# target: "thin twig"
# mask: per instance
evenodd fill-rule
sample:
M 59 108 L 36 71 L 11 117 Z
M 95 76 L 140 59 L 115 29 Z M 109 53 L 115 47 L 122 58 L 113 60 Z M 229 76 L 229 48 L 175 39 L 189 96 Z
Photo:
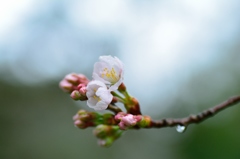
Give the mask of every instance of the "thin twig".
M 207 118 L 211 117 L 215 115 L 219 112 L 226 108 L 227 108 L 240 102 L 240 96 L 236 96 L 231 98 L 226 101 L 222 102 L 221 104 L 217 105 L 212 108 L 206 110 L 196 115 L 191 115 L 187 117 L 179 119 L 164 119 L 157 121 L 153 121 L 152 120 L 151 127 L 155 127 L 159 128 L 164 127 L 171 127 L 179 125 L 186 126 L 190 124 L 197 123 L 199 123 L 207 119 Z

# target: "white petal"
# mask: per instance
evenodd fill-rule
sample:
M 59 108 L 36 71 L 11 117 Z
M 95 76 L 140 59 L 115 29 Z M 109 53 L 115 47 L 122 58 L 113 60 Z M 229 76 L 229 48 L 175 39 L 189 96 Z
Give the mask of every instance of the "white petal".
M 124 68 L 122 63 L 117 57 L 113 57 L 109 55 L 110 56 L 100 56 L 99 59 L 100 61 L 95 63 L 94 66 L 93 79 L 101 81 L 110 87 L 111 92 L 112 91 L 117 90 L 119 86 L 123 81 L 123 76 Z
M 100 56 L 99 59 L 100 61 L 108 63 L 112 63 L 114 60 L 114 58 L 110 55 L 106 56 Z
M 110 91 L 104 88 L 99 88 L 97 92 L 96 91 L 96 95 L 100 97 L 101 100 L 108 104 L 110 104 L 110 103 L 112 100 L 113 96 L 110 92 Z
M 98 101 L 92 97 L 90 97 L 89 99 L 88 97 L 87 105 L 92 108 L 94 108 L 96 105 Z
M 110 82 L 99 76 L 99 74 L 98 74 L 94 72 L 93 71 L 93 75 L 92 76 L 94 80 L 97 80 L 102 82 L 106 84 L 112 84 Z
M 87 105 L 91 108 L 92 108 L 96 110 L 102 110 L 106 109 L 111 102 L 113 97 L 109 90 L 108 90 L 106 86 L 103 82 L 95 80 L 88 83 L 87 88 L 87 92 L 86 94 L 88 98 Z
M 101 101 L 97 103 L 96 107 L 93 108 L 96 110 L 103 110 L 107 109 L 108 105 L 108 104 L 103 101 Z

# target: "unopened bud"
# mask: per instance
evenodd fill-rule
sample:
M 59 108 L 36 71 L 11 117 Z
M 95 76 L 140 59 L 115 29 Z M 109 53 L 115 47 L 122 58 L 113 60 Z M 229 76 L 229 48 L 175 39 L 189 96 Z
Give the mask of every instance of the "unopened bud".
M 79 78 L 79 83 L 81 83 L 85 85 L 86 86 L 89 82 L 89 80 L 85 75 L 81 74 L 77 74 L 78 80 Z
M 97 113 L 95 112 L 88 112 L 85 110 L 79 110 L 77 114 L 73 116 L 73 120 L 80 120 L 85 122 L 89 122 L 90 121 L 95 120 L 96 116 L 97 118 Z
M 86 85 L 87 85 L 89 81 L 86 76 L 81 74 L 72 73 L 67 75 L 66 75 L 63 80 L 59 83 L 60 88 L 61 88 L 65 91 L 70 93 L 74 90 L 78 90 L 80 89 L 79 86 L 82 88 L 82 87 L 86 87 Z M 83 94 L 84 90 L 83 88 L 80 93 Z M 86 96 L 85 98 L 81 98 L 85 100 L 86 100 Z
M 118 89 L 120 92 L 125 92 L 126 91 L 126 87 L 124 83 L 120 83 L 122 84 L 118 87 Z
M 77 100 L 81 100 L 82 101 L 87 100 L 86 93 L 87 92 L 81 91 L 82 92 L 75 90 L 73 91 L 72 91 L 71 95 L 70 95 L 72 99 Z
M 85 85 L 87 85 L 87 84 L 89 81 L 85 75 L 81 74 L 72 73 L 67 75 L 66 75 L 64 79 L 71 83 L 75 85 L 81 84 L 81 83 Z
M 102 125 L 98 125 L 93 132 L 95 136 L 99 139 L 98 142 L 99 145 L 102 146 L 108 147 L 109 146 L 118 138 L 120 137 L 123 131 L 119 129 L 119 127 L 118 126 Z
M 75 84 L 78 83 L 79 79 L 77 76 L 77 74 L 73 73 L 66 75 L 65 78 L 68 82 Z
M 120 112 L 116 115 L 115 116 L 115 120 L 120 121 L 121 121 L 122 117 L 126 116 L 128 114 L 124 112 Z
M 76 100 L 80 100 L 81 98 L 81 93 L 80 95 L 79 91 L 75 90 L 70 94 L 72 95 L 70 95 L 72 99 Z
M 102 117 L 102 123 L 108 125 L 116 125 L 117 123 L 115 119 L 114 120 L 114 115 L 109 113 L 105 113 L 107 114 L 103 114 Z
M 79 93 L 83 96 L 87 96 L 86 95 L 87 90 L 86 87 L 82 87 L 79 89 Z
M 73 85 L 64 79 L 59 83 L 59 87 L 66 92 L 71 92 L 73 88 L 72 89 Z
M 125 103 L 125 106 L 128 112 L 129 113 L 135 115 L 141 115 L 140 106 L 138 100 L 136 98 L 132 97 L 128 103 Z
M 121 121 L 127 126 L 132 126 L 136 125 L 137 121 L 132 114 L 127 114 L 129 115 L 124 116 Z
M 140 115 L 136 115 L 128 114 L 121 112 L 120 112 L 115 116 L 115 120 L 120 121 L 118 125 L 121 128 L 119 129 L 126 130 L 128 128 L 132 127 L 138 124 L 138 121 L 139 123 L 142 119 L 142 116 Z
M 93 132 L 94 135 L 99 138 L 104 138 L 108 135 L 110 130 L 110 126 L 101 124 L 102 125 L 98 125 Z
M 152 121 L 150 116 L 143 116 L 141 120 L 138 124 L 138 126 L 143 127 L 141 128 L 146 128 L 151 126 L 151 121 Z
M 84 129 L 88 127 L 88 125 L 80 120 L 76 120 L 74 123 L 75 126 L 79 128 Z
M 79 110 L 77 114 L 73 116 L 74 124 L 77 127 L 83 129 L 87 127 L 94 126 L 95 126 L 94 120 L 95 118 L 94 119 L 95 115 L 96 117 L 95 112 L 88 112 L 84 110 Z
M 107 137 L 103 139 L 98 139 L 98 145 L 105 147 L 107 147 L 111 146 L 115 139 L 111 137 Z
M 118 102 L 118 98 L 114 96 L 113 97 L 113 98 L 111 102 L 112 103 L 117 103 Z

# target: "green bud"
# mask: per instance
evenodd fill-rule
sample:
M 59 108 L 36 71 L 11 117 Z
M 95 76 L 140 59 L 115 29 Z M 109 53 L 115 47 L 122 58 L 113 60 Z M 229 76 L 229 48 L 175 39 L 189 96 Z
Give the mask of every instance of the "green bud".
M 119 129 L 119 127 L 118 126 L 104 125 L 98 125 L 93 132 L 95 136 L 99 139 L 98 141 L 99 145 L 106 147 L 110 146 L 113 142 L 121 136 L 123 131 Z
M 139 121 L 137 125 L 142 128 L 150 127 L 151 125 L 151 118 L 148 116 L 143 116 L 141 121 L 140 122 Z

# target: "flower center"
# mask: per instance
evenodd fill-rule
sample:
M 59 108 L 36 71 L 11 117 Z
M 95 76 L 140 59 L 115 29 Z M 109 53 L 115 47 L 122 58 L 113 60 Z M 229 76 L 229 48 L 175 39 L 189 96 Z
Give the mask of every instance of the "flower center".
M 100 101 L 102 100 L 97 96 L 95 95 L 92 97 L 99 102 Z
M 100 100 L 101 102 L 101 98 L 100 97 L 96 95 L 97 88 L 95 88 L 93 89 L 95 93 L 93 97 L 93 98 L 99 102 Z
M 112 83 L 116 83 L 118 80 L 116 72 L 114 68 L 113 67 L 110 71 L 108 68 L 104 68 L 101 74 L 101 77 L 107 79 Z

